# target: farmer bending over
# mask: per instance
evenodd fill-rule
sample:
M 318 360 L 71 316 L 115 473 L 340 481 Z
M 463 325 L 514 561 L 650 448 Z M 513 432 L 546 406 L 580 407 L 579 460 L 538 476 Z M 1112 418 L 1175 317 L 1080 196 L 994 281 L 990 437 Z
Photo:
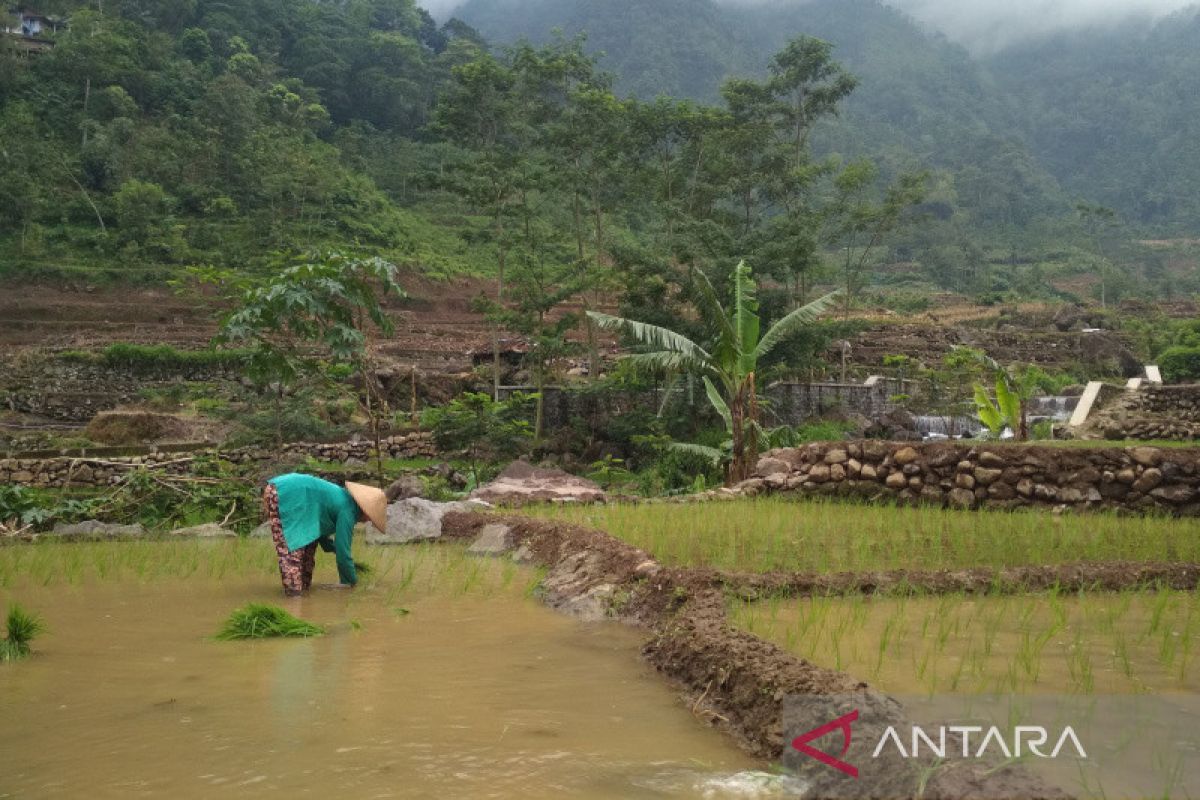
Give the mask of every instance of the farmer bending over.
M 368 520 L 382 532 L 386 530 L 388 501 L 384 490 L 348 481 L 343 487 L 313 476 L 290 473 L 271 479 L 264 488 L 263 497 L 264 514 L 269 522 L 277 554 L 284 591 L 287 596 L 296 596 L 310 588 L 315 564 L 315 553 L 318 543 L 325 552 L 335 552 L 340 586 L 349 588 L 358 582 L 351 550 L 354 524 Z

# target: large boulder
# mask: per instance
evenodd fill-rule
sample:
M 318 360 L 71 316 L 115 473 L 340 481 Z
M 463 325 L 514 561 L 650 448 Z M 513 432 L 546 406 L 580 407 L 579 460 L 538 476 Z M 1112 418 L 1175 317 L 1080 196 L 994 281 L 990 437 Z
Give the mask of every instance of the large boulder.
M 402 544 L 435 540 L 442 536 L 442 520 L 446 513 L 453 511 L 469 511 L 476 505 L 468 502 L 437 502 L 417 497 L 411 497 L 389 504 L 388 509 L 387 531 L 381 533 L 372 525 L 367 525 L 365 537 L 367 544 Z
M 873 421 L 863 434 L 868 438 L 898 441 L 911 441 L 920 439 L 916 418 L 908 411 L 900 407 L 896 407 L 889 410 Z
M 522 505 L 534 502 L 600 502 L 605 500 L 605 494 L 596 482 L 556 469 L 539 468 L 517 460 L 504 469 L 495 480 L 476 489 L 469 497 L 500 505 Z
M 413 475 L 405 475 L 392 482 L 385 490 L 388 497 L 393 502 L 413 497 L 418 497 L 424 495 L 424 484 L 420 477 Z

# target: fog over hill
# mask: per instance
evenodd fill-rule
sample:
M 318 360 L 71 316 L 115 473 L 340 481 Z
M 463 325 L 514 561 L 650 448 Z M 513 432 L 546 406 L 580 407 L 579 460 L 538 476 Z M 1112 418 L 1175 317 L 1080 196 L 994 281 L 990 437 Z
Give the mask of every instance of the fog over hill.
M 1010 0 L 1002 4 L 989 0 L 891 0 L 888 4 L 906 12 L 919 21 L 940 31 L 977 54 L 992 54 L 1010 45 L 1056 33 L 1082 28 L 1104 27 L 1137 22 L 1148 24 L 1178 10 L 1196 5 L 1194 0 L 1051 0 Z M 463 0 L 423 0 L 422 4 L 436 17 L 443 19 L 452 15 L 464 4 Z M 772 5 L 804 5 L 808 0 L 722 0 L 721 5 L 753 6 Z

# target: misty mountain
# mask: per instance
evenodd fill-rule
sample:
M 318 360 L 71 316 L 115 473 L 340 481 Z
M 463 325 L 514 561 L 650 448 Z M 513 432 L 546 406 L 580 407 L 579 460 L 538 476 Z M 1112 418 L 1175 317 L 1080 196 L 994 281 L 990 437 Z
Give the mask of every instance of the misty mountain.
M 1009 98 L 1020 98 L 1022 135 L 1039 159 L 1070 191 L 1116 209 L 1132 221 L 1194 232 L 1200 215 L 1200 35 L 1200 11 L 1195 7 L 1164 18 L 1143 32 L 1134 28 L 1081 30 L 1010 47 L 983 62 Z
M 924 164 L 951 172 L 957 201 L 982 224 L 1024 227 L 1044 217 L 1068 214 L 1079 198 L 1110 205 L 1131 221 L 1167 230 L 1193 229 L 1200 166 L 1195 135 L 1200 121 L 1200 66 L 1194 45 L 1199 39 L 1195 12 L 1180 12 L 1151 26 L 1145 21 L 1027 39 L 993 55 L 978 58 L 928 25 L 878 0 L 777 0 L 733 5 L 701 0 L 468 0 L 454 12 L 493 42 L 544 41 L 557 29 L 568 36 L 586 31 L 590 51 L 604 54 L 600 65 L 615 74 L 618 90 L 646 98 L 662 93 L 714 102 L 725 77 L 762 74 L 771 55 L 796 34 L 809 34 L 835 43 L 835 57 L 861 79 L 837 123 L 823 127 L 813 144 L 818 151 L 874 156 L 882 161 L 885 173 Z

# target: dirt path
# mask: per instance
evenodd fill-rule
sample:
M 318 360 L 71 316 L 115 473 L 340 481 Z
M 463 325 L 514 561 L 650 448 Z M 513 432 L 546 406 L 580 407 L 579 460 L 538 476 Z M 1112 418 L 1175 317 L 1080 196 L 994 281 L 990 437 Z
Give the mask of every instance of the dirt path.
M 595 529 L 514 515 L 451 513 L 443 520 L 443 533 L 449 539 L 472 540 L 489 524 L 506 526 L 516 558 L 547 567 L 544 600 L 551 606 L 588 617 L 607 612 L 652 632 L 642 654 L 663 674 L 677 684 L 697 717 L 729 733 L 755 756 L 783 760 L 813 787 L 808 797 L 846 797 L 845 777 L 816 761 L 785 749 L 782 710 L 785 698 L 805 695 L 851 702 L 860 714 L 854 735 L 876 740 L 889 725 L 905 725 L 904 710 L 892 699 L 849 675 L 815 665 L 731 625 L 726 614 L 726 587 L 748 585 L 749 576 L 661 566 L 646 552 Z M 889 764 L 877 762 L 853 785 L 854 797 L 1005 798 L 1032 800 L 1070 796 L 1017 766 L 990 770 L 978 762 L 952 759 L 938 765 L 911 760 Z M 775 575 L 756 587 L 780 587 L 785 582 Z M 1194 582 L 1195 569 L 1181 569 L 1176 577 Z M 929 584 L 949 587 L 955 581 L 942 576 Z M 876 587 L 881 583 L 873 579 L 860 585 Z M 1121 566 L 1102 573 L 1120 575 Z M 810 575 L 807 586 L 821 583 Z

